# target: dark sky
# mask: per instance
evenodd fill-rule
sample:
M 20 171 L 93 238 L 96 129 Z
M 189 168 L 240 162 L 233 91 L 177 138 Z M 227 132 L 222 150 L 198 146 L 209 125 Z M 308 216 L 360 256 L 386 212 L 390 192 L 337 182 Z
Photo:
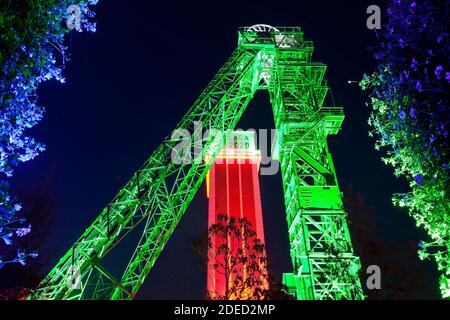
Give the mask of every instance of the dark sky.
M 375 66 L 367 46 L 375 42 L 373 34 L 366 27 L 366 8 L 371 4 L 378 4 L 385 9 L 385 1 L 282 1 L 234 2 L 228 1 L 200 3 L 191 1 L 161 1 L 129 0 L 125 1 L 103 0 L 97 6 L 97 34 L 71 34 L 69 40 L 71 59 L 65 70 L 67 83 L 62 85 L 52 81 L 41 86 L 39 102 L 47 109 L 45 118 L 32 133 L 47 145 L 47 150 L 35 160 L 25 164 L 16 171 L 15 184 L 30 186 L 39 182 L 54 164 L 54 193 L 58 204 L 55 227 L 51 232 L 51 242 L 57 244 L 58 252 L 52 262 L 56 262 L 100 212 L 176 124 L 236 47 L 238 27 L 262 23 L 277 26 L 301 26 L 307 39 L 315 42 L 314 60 L 328 64 L 328 78 L 336 104 L 344 107 L 346 118 L 340 135 L 329 138 L 329 146 L 334 158 L 341 189 L 350 184 L 365 195 L 369 204 L 374 207 L 381 241 L 392 242 L 405 247 L 410 240 L 417 241 L 421 236 L 406 212 L 393 207 L 390 200 L 392 193 L 408 190 L 406 183 L 394 177 L 392 170 L 383 164 L 368 135 L 368 109 L 365 105 L 365 96 L 356 85 L 349 85 L 347 80 L 359 80 L 364 72 L 369 73 Z M 202 187 L 160 257 L 139 294 L 139 298 L 201 298 L 205 285 L 205 275 L 197 266 L 190 247 L 192 239 L 207 227 L 207 200 Z M 268 253 L 277 277 L 291 270 L 280 175 L 261 177 L 261 186 Z M 267 93 L 256 94 L 239 126 L 244 129 L 273 128 Z M 424 298 L 437 297 L 437 279 L 432 265 L 423 263 L 427 273 L 428 288 L 422 292 Z M 131 253 L 132 245 L 124 243 L 117 254 L 107 260 L 113 270 L 126 261 L 125 252 Z

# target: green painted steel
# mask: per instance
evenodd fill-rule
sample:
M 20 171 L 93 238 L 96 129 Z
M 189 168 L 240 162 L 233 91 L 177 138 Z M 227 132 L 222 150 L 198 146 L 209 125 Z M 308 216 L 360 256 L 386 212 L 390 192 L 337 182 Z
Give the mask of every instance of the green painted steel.
M 213 162 L 225 143 L 226 137 L 236 126 L 247 105 L 257 90 L 269 90 L 278 134 L 276 148 L 281 166 L 293 266 L 293 273 L 285 274 L 283 281 L 297 299 L 363 299 L 358 274 L 360 266 L 358 258 L 354 256 L 346 219 L 331 157 L 327 147 L 327 135 L 337 133 L 344 118 L 342 108 L 322 107 L 328 88 L 324 82 L 325 65 L 312 62 L 313 43 L 304 40 L 301 28 L 275 28 L 263 25 L 239 29 L 239 46 L 175 128 L 177 133 L 189 132 L 193 136 L 202 138 L 188 140 L 179 133 L 167 137 L 63 257 L 33 292 L 29 299 L 133 299 L 144 281 L 200 186 Z M 103 266 L 104 257 L 132 231 L 142 232 L 139 242 L 121 277 L 116 277 Z M 196 151 L 194 157 L 178 148 L 181 143 Z M 207 129 L 212 134 L 202 135 L 202 129 Z M 173 161 L 173 155 L 186 161 Z

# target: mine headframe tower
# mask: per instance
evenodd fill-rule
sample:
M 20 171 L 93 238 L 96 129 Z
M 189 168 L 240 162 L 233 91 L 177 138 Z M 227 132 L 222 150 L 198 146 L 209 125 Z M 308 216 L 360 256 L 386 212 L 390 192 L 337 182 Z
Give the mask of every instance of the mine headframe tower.
M 144 164 L 131 178 L 31 294 L 30 299 L 133 299 L 141 286 L 200 186 L 214 161 L 257 90 L 268 90 L 273 108 L 277 136 L 273 155 L 280 161 L 293 268 L 293 273 L 284 274 L 283 281 L 292 295 L 301 300 L 346 299 L 363 299 L 359 277 L 360 262 L 353 252 L 349 231 L 333 164 L 327 144 L 327 136 L 337 134 L 344 119 L 343 108 L 323 105 L 329 88 L 324 80 L 326 65 L 312 61 L 313 43 L 305 40 L 299 27 L 273 27 L 265 25 L 257 25 L 250 27 L 240 28 L 238 46 L 175 128 L 196 135 L 202 126 L 212 134 L 202 136 L 200 149 L 196 140 L 189 141 L 190 148 L 200 150 L 193 161 L 173 161 L 174 157 L 188 160 L 189 154 L 181 154 L 177 146 L 187 141 L 180 135 L 173 134 L 165 138 Z M 121 278 L 114 277 L 105 267 L 102 260 L 118 243 L 142 223 L 144 227 L 138 243 Z

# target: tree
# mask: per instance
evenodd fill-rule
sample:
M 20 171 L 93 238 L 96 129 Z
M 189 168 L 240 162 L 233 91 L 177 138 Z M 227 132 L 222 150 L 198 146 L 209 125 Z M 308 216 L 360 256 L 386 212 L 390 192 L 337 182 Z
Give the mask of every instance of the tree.
M 22 208 L 16 199 L 11 195 L 8 181 L 13 174 L 14 170 L 20 163 L 31 160 L 44 150 L 44 145 L 31 137 L 26 135 L 26 131 L 34 126 L 43 118 L 44 108 L 38 105 L 36 92 L 40 84 L 51 79 L 55 79 L 63 83 L 62 71 L 64 64 L 68 59 L 67 48 L 64 44 L 64 36 L 70 31 L 66 23 L 67 19 L 72 19 L 75 14 L 77 22 L 76 31 L 95 31 L 95 24 L 89 21 L 94 15 L 90 9 L 90 5 L 95 5 L 98 0 L 1 0 L 0 5 L 0 162 L 0 237 L 6 245 L 12 246 L 15 239 L 25 236 L 30 232 L 31 227 L 23 218 L 19 218 L 17 212 Z M 27 257 L 35 257 L 35 252 L 28 253 L 21 249 L 17 249 L 12 256 L 7 256 L 2 252 L 0 259 L 0 267 L 7 263 L 25 263 Z M 71 11 L 69 7 L 76 9 Z
M 282 300 L 289 299 L 284 286 L 276 282 L 269 276 L 267 259 L 264 245 L 257 236 L 250 222 L 245 218 L 236 218 L 219 215 L 217 223 L 211 225 L 207 231 L 193 241 L 193 250 L 199 262 L 199 266 L 204 270 L 211 269 L 224 279 L 225 286 L 223 290 L 215 287 L 210 291 L 206 291 L 206 298 L 214 300 Z
M 350 184 L 347 188 L 343 201 L 348 217 L 354 248 L 361 260 L 362 270 L 366 270 L 370 265 L 376 265 L 380 267 L 382 274 L 382 288 L 379 290 L 370 290 L 364 285 L 366 280 L 366 276 L 363 272 L 360 277 L 363 285 L 364 294 L 371 300 L 384 300 L 388 299 L 392 300 L 420 298 L 420 294 L 424 279 L 424 275 L 419 265 L 416 251 L 417 243 L 410 243 L 407 249 L 387 243 L 381 243 L 376 224 L 373 215 L 374 208 L 368 207 L 363 196 L 360 192 L 354 192 L 353 188 Z
M 380 43 L 373 54 L 378 61 L 378 67 L 373 74 L 364 76 L 360 84 L 363 90 L 369 90 L 372 112 L 368 122 L 373 128 L 369 135 L 377 135 L 376 148 L 385 150 L 384 162 L 394 168 L 395 175 L 404 177 L 410 182 L 411 192 L 394 196 L 393 201 L 398 206 L 407 208 L 410 214 L 416 221 L 417 226 L 423 228 L 428 234 L 431 240 L 423 241 L 419 253 L 422 259 L 434 258 L 441 273 L 440 284 L 441 293 L 444 298 L 450 298 L 450 161 L 449 132 L 450 128 L 449 95 L 450 89 L 449 36 L 447 28 L 450 17 L 450 2 L 445 0 L 391 0 L 382 29 L 376 33 Z
M 41 253 L 33 259 L 30 259 L 26 264 L 14 263 L 7 264 L 0 271 L 0 299 L 7 300 L 15 300 L 23 298 L 27 296 L 29 289 L 34 288 L 44 276 L 45 269 L 55 248 L 47 243 L 48 238 L 54 222 L 54 213 L 56 205 L 52 190 L 52 171 L 50 171 L 43 181 L 28 189 L 21 188 L 15 192 L 23 205 L 21 212 L 22 217 L 31 225 L 39 226 L 39 228 L 32 228 L 27 236 L 18 238 L 15 245 L 31 252 L 38 251 Z M 7 252 L 16 250 L 10 246 L 0 244 L 0 250 L 10 257 L 14 252 Z

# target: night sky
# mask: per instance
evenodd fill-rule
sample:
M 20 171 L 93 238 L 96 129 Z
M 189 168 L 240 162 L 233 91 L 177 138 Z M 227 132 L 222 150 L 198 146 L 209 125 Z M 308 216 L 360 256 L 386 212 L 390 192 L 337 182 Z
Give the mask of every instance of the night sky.
M 407 213 L 394 207 L 390 202 L 391 194 L 408 190 L 406 182 L 395 178 L 392 169 L 383 164 L 368 135 L 368 109 L 365 105 L 365 96 L 356 84 L 348 84 L 348 80 L 359 80 L 364 72 L 369 73 L 376 67 L 367 46 L 375 43 L 375 36 L 366 27 L 366 9 L 371 3 L 386 7 L 384 1 L 323 1 L 292 1 L 251 2 L 212 1 L 203 4 L 189 1 L 128 1 L 101 0 L 97 6 L 97 33 L 70 34 L 68 43 L 72 57 L 64 72 L 67 80 L 64 85 L 52 81 L 44 84 L 39 91 L 40 104 L 46 107 L 45 119 L 31 132 L 48 147 L 40 157 L 17 168 L 14 185 L 32 186 L 43 180 L 46 173 L 54 166 L 53 190 L 57 202 L 56 219 L 49 241 L 58 248 L 52 264 L 69 248 L 151 153 L 172 130 L 237 45 L 237 31 L 239 27 L 262 23 L 277 26 L 301 26 L 306 38 L 315 42 L 314 60 L 328 64 L 327 76 L 337 105 L 344 107 L 346 118 L 340 135 L 329 138 L 329 146 L 333 156 L 341 189 L 351 184 L 366 197 L 368 204 L 374 207 L 381 241 L 395 243 L 406 248 L 408 241 L 418 241 L 422 236 Z M 207 200 L 203 185 L 139 292 L 139 298 L 201 299 L 206 283 L 206 275 L 198 268 L 190 244 L 207 226 Z M 282 272 L 291 272 L 287 227 L 285 220 L 280 175 L 261 177 L 261 188 L 268 255 L 277 278 L 281 279 Z M 238 127 L 245 129 L 274 128 L 267 92 L 258 92 Z M 119 251 L 105 261 L 105 267 L 115 274 L 133 248 L 132 239 L 119 247 Z M 422 263 L 427 272 L 427 289 L 423 291 L 423 298 L 438 298 L 437 277 L 433 264 Z

